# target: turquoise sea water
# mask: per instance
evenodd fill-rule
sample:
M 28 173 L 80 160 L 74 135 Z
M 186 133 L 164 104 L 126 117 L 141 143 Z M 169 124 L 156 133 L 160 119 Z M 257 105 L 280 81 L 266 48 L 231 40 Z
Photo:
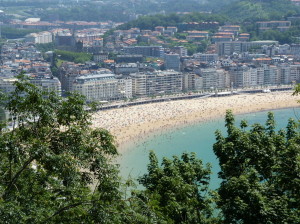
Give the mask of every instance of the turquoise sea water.
M 156 154 L 160 162 L 163 157 L 171 158 L 174 154 L 180 156 L 182 152 L 195 152 L 200 159 L 205 163 L 210 163 L 212 166 L 212 173 L 210 187 L 213 189 L 217 188 L 220 182 L 218 178 L 219 166 L 216 157 L 213 152 L 213 145 L 215 142 L 215 137 L 214 133 L 218 129 L 222 131 L 223 135 L 226 135 L 226 130 L 224 126 L 224 117 L 213 121 L 200 123 L 190 126 L 170 131 L 160 135 L 155 136 L 151 136 L 127 150 L 120 158 L 119 160 L 121 175 L 124 178 L 131 177 L 135 178 L 144 174 L 147 171 L 148 157 L 149 150 L 153 150 Z M 298 120 L 300 119 L 300 108 L 290 108 L 288 109 L 272 110 L 274 113 L 278 130 L 286 127 L 289 118 L 291 117 Z M 237 126 L 242 119 L 246 119 L 249 125 L 256 123 L 265 124 L 267 117 L 267 111 L 254 113 L 235 116 Z

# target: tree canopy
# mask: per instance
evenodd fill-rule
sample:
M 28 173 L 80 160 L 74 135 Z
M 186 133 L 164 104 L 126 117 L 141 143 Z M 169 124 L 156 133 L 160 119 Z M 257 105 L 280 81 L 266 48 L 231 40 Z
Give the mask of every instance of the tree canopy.
M 8 27 L 4 27 L 2 28 L 1 29 L 1 34 L 2 38 L 11 39 L 24 38 L 27 34 L 39 32 L 42 30 L 32 29 L 20 29 Z
M 79 63 L 84 63 L 92 60 L 92 54 L 90 54 L 83 52 L 77 52 L 61 50 L 56 50 L 54 51 L 57 56 L 59 55 L 59 59 L 72 62 Z
M 222 15 L 205 13 L 194 12 L 189 14 L 183 15 L 173 13 L 165 15 L 160 14 L 154 15 L 152 15 L 142 16 L 137 19 L 121 25 L 116 28 L 121 29 L 129 29 L 135 27 L 142 29 L 149 29 L 153 30 L 157 26 L 176 26 L 181 23 L 188 22 L 218 22 L 222 24 L 229 19 L 227 17 Z
M 255 124 L 247 131 L 247 121 L 242 121 L 239 128 L 234 125 L 234 117 L 231 111 L 227 111 L 226 117 L 227 137 L 223 137 L 220 132 L 216 132 L 216 137 L 217 141 L 214 145 L 214 151 L 219 160 L 221 171 L 218 176 L 223 180 L 218 190 L 219 198 L 216 203 L 222 211 L 224 218 L 224 223 L 286 223 L 300 223 L 300 205 L 299 201 L 300 195 L 300 137 L 298 129 L 298 123 L 292 119 L 289 120 L 286 130 L 275 131 L 276 126 L 273 113 L 268 113 L 268 118 L 265 125 L 259 124 Z
M 232 22 L 251 22 L 267 20 L 283 20 L 286 16 L 291 15 L 297 15 L 300 11 L 300 7 L 295 5 L 289 0 L 244 0 L 242 1 L 237 1 L 230 4 L 220 9 L 217 13 L 228 16 Z
M 153 152 L 150 152 L 149 157 L 150 162 L 148 166 L 148 173 L 139 178 L 139 183 L 143 185 L 147 190 L 141 191 L 136 195 L 151 207 L 159 218 L 159 220 L 164 220 L 168 223 L 213 223 L 211 201 L 208 193 L 210 189 L 208 189 L 210 177 L 210 165 L 203 166 L 202 161 L 196 158 L 195 154 L 182 153 L 181 158 L 174 156 L 172 160 L 163 157 L 162 166 L 159 166 L 157 158 Z
M 53 93 L 44 92 L 39 88 L 31 84 L 23 78 L 15 84 L 15 91 L 3 100 L 6 108 L 11 114 L 11 125 L 8 131 L 3 126 L 0 135 L 0 215 L 2 223 L 77 223 L 86 222 L 91 223 L 95 220 L 106 220 L 109 213 L 114 211 L 109 209 L 115 200 L 119 200 L 117 168 L 109 162 L 117 153 L 113 138 L 106 130 L 89 128 L 90 116 L 83 108 L 84 102 L 83 96 L 73 95 L 65 99 L 60 98 Z M 97 213 L 94 214 L 97 207 Z

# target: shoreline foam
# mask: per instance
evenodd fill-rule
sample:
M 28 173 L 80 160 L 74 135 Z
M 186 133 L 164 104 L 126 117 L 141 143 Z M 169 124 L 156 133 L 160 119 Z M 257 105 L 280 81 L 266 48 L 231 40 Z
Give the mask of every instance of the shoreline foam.
M 93 126 L 107 129 L 115 136 L 118 144 L 118 149 L 121 154 L 126 152 L 132 146 L 150 136 L 159 134 L 174 129 L 199 123 L 200 122 L 213 120 L 225 116 L 226 110 L 231 109 L 234 114 L 242 114 L 275 109 L 293 107 L 298 107 L 300 106 L 297 102 L 297 97 L 292 96 L 292 91 L 280 92 L 235 95 L 223 97 L 214 97 L 202 99 L 194 99 L 175 101 L 171 101 L 144 105 L 140 105 L 98 112 L 93 114 Z

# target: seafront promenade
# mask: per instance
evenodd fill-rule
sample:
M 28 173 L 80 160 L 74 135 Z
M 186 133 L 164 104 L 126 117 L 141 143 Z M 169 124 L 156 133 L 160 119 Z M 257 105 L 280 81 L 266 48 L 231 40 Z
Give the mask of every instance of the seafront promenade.
M 296 107 L 300 106 L 297 102 L 298 96 L 292 96 L 293 90 L 283 91 L 265 93 L 259 92 L 255 93 L 243 92 L 222 97 L 205 97 L 177 100 L 169 100 L 150 104 L 150 103 L 99 111 L 93 114 L 93 126 L 108 129 L 114 135 L 119 146 L 119 151 L 122 153 L 126 152 L 126 148 L 151 134 L 157 134 L 172 129 L 205 121 L 211 120 L 225 116 L 226 110 L 231 109 L 235 114 L 239 114 L 279 108 Z
M 130 101 L 113 101 L 109 103 L 108 101 L 102 102 L 103 103 L 99 106 L 98 106 L 97 110 L 107 110 L 114 109 L 131 106 L 146 104 L 158 103 L 166 101 L 173 101 L 191 99 L 199 98 L 216 97 L 221 97 L 228 96 L 236 94 L 240 94 L 247 93 L 252 94 L 264 92 L 265 90 L 269 90 L 273 92 L 282 91 L 286 91 L 291 90 L 294 88 L 290 86 L 292 85 L 288 85 L 284 86 L 274 86 L 270 88 L 262 88 L 256 87 L 258 88 L 239 89 L 227 91 L 215 91 L 196 93 L 182 93 L 170 95 L 165 95 L 152 97 L 138 98 L 134 100 Z

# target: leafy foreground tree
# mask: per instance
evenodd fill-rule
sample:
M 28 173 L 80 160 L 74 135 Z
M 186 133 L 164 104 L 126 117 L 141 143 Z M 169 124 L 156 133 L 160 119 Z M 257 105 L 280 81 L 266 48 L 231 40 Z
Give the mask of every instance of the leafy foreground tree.
M 183 153 L 181 157 L 173 156 L 173 160 L 165 158 L 163 157 L 162 166 L 159 166 L 157 158 L 153 152 L 150 152 L 149 156 L 150 162 L 148 166 L 148 173 L 141 177 L 138 181 L 147 189 L 136 193 L 138 198 L 140 198 L 154 213 L 158 217 L 159 223 L 217 223 L 217 219 L 212 218 L 212 211 L 213 213 L 211 197 L 209 197 L 209 184 L 211 169 L 208 163 L 205 168 L 201 160 L 197 159 L 194 153 Z
M 222 210 L 224 218 L 224 223 L 258 224 L 275 223 L 300 223 L 300 137 L 298 129 L 298 124 L 292 119 L 289 120 L 286 130 L 275 131 L 275 123 L 273 114 L 269 112 L 267 121 L 265 126 L 258 124 L 253 125 L 250 130 L 246 130 L 247 126 L 247 121 L 242 121 L 239 129 L 234 124 L 234 118 L 231 111 L 227 111 L 226 117 L 227 137 L 223 137 L 219 131 L 215 132 L 217 141 L 214 145 L 214 151 L 219 160 L 221 171 L 218 176 L 223 180 L 218 190 L 219 196 L 217 203 L 218 207 Z
M 63 99 L 52 93 L 44 92 L 21 77 L 19 81 L 15 83 L 16 88 L 8 97 L 2 99 L 2 103 L 10 113 L 12 125 L 10 130 L 5 123 L 0 127 L 0 217 L 1 223 L 133 223 L 208 223 L 211 212 L 209 201 L 205 195 L 207 191 L 210 171 L 210 167 L 204 168 L 201 161 L 196 159 L 194 155 L 183 154 L 182 159 L 175 157 L 173 161 L 164 159 L 163 164 L 164 168 L 159 168 L 154 153 L 150 154 L 149 174 L 145 174 L 140 181 L 147 189 L 132 193 L 128 198 L 125 193 L 132 184 L 129 180 L 123 185 L 118 177 L 119 171 L 117 166 L 112 164 L 111 160 L 117 155 L 114 139 L 107 130 L 99 129 L 90 129 L 90 114 L 84 110 L 84 97 L 77 95 L 72 95 L 67 98 Z
M 9 131 L 2 126 L 0 137 L 0 215 L 1 223 L 117 223 L 131 221 L 122 213 L 127 211 L 125 202 L 123 203 L 119 189 L 118 168 L 109 162 L 117 153 L 113 138 L 107 130 L 90 128 L 90 116 L 84 109 L 84 97 L 76 95 L 63 99 L 52 93 L 45 92 L 22 79 L 15 84 L 16 88 L 3 102 L 11 115 L 12 127 Z

